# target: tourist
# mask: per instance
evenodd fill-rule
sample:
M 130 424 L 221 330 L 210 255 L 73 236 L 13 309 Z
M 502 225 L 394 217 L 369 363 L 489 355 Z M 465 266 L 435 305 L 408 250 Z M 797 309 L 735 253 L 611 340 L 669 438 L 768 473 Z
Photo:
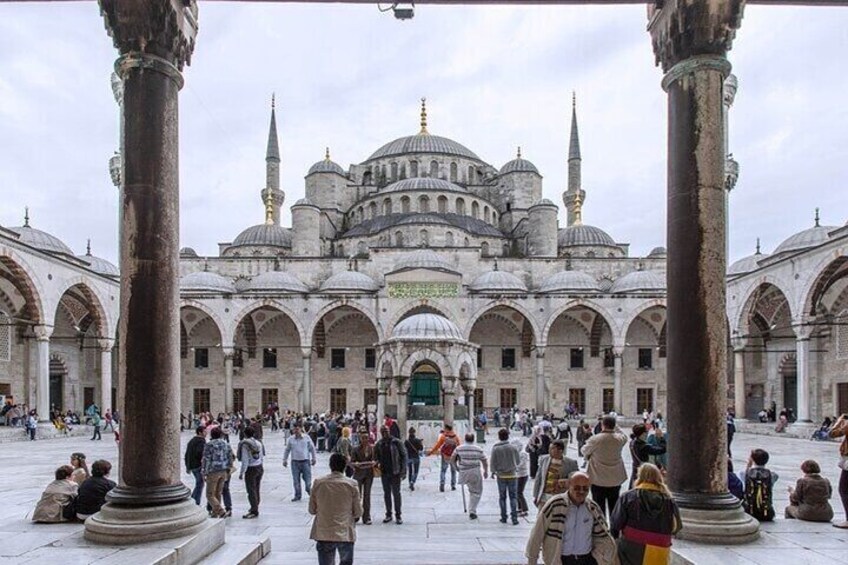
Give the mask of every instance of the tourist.
M 732 457 L 731 450 L 731 446 L 736 430 L 735 422 L 733 413 L 728 408 L 726 415 L 727 439 L 727 453 L 729 458 Z
M 529 439 L 525 448 L 530 455 L 530 478 L 535 479 L 537 475 L 539 459 L 542 455 L 548 455 L 550 443 L 550 438 L 543 430 L 542 426 L 534 426 L 532 430 L 532 434 Z
M 591 483 L 589 476 L 585 473 L 578 471 L 572 475 L 566 493 L 551 497 L 540 510 L 526 546 L 526 557 L 529 565 L 535 565 L 538 561 L 540 551 L 545 565 L 561 564 L 566 565 L 609 565 L 615 563 L 616 547 L 602 512 L 594 501 L 587 499 Z
M 601 432 L 589 438 L 583 448 L 583 454 L 588 462 L 587 472 L 592 482 L 592 498 L 599 506 L 604 515 L 610 516 L 618 500 L 621 486 L 628 478 L 622 455 L 622 451 L 628 440 L 627 436 L 618 428 L 616 418 L 608 415 L 603 418 Z
M 251 427 L 244 430 L 244 439 L 238 444 L 238 459 L 242 462 L 239 474 L 239 479 L 244 480 L 250 507 L 248 512 L 242 517 L 245 519 L 253 519 L 259 516 L 260 493 L 261 483 L 264 472 L 263 462 L 265 451 L 263 443 L 255 438 L 255 432 Z
M 672 536 L 681 529 L 681 521 L 678 508 L 664 482 L 662 473 L 658 467 L 649 463 L 645 463 L 640 466 L 634 488 L 621 496 L 611 515 L 610 526 L 612 535 L 617 539 L 617 553 L 620 565 L 641 565 L 645 563 L 657 565 L 670 563 L 670 551 Z
M 516 472 L 517 478 L 517 496 L 518 516 L 523 517 L 527 516 L 529 512 L 529 508 L 525 494 L 525 490 L 529 476 L 529 454 L 523 448 L 521 441 L 517 438 L 511 441 L 513 445 L 519 452 L 519 465 Z
M 201 505 L 201 498 L 203 493 L 204 483 L 202 468 L 202 461 L 204 449 L 206 442 L 205 435 L 206 431 L 204 427 L 197 427 L 195 431 L 195 436 L 187 443 L 184 459 L 187 473 L 192 474 L 195 480 L 195 485 L 191 495 L 197 505 Z
M 511 519 L 514 526 L 519 523 L 517 515 L 517 474 L 520 463 L 520 455 L 518 449 L 509 440 L 509 431 L 503 428 L 498 431 L 498 442 L 494 444 L 490 456 L 490 468 L 492 477 L 497 479 L 500 511 L 501 516 L 500 523 L 507 523 L 507 495 L 509 498 Z
M 474 443 L 475 437 L 473 433 L 466 433 L 465 438 L 465 443 L 457 447 L 452 455 L 450 463 L 458 468 L 460 485 L 467 487 L 469 492 L 469 499 L 468 510 L 470 519 L 477 519 L 477 508 L 483 492 L 484 478 L 488 478 L 488 461 L 482 448 Z
M 579 470 L 577 462 L 564 455 L 565 445 L 562 440 L 556 440 L 550 444 L 549 454 L 541 456 L 539 460 L 539 468 L 533 484 L 533 500 L 537 508 L 542 506 L 547 499 L 554 495 L 564 493 L 567 487 L 567 480 L 571 474 Z
M 461 442 L 457 435 L 450 424 L 445 424 L 437 442 L 427 454 L 429 456 L 439 452 L 440 456 L 440 492 L 444 492 L 446 480 L 446 472 L 450 467 L 451 477 L 451 489 L 456 490 L 456 469 L 450 465 L 450 460 L 456 448 Z
M 73 469 L 71 476 L 72 480 L 80 486 L 84 481 L 90 477 L 90 472 L 86 462 L 86 457 L 84 453 L 76 452 L 70 456 L 70 464 Z
M 728 458 L 727 462 L 728 482 L 728 489 L 731 494 L 740 500 L 744 499 L 744 485 L 739 476 L 735 474 L 732 461 Z
M 557 427 L 557 439 L 563 440 L 566 446 L 568 446 L 572 440 L 573 434 L 569 423 L 567 419 L 563 418 L 560 422 Z
M 91 440 L 102 440 L 101 430 L 100 427 L 102 420 L 99 412 L 95 411 L 91 416 L 91 424 L 93 428 L 93 435 Z
M 72 479 L 73 467 L 69 465 L 63 465 L 55 470 L 55 479 L 46 488 L 36 506 L 32 518 L 32 522 L 43 523 L 53 523 L 64 522 L 75 518 L 75 499 L 78 493 L 79 485 Z
M 344 456 L 347 462 L 349 463 L 351 459 L 351 454 L 353 447 L 351 436 L 351 429 L 345 425 L 341 430 L 341 437 L 334 442 L 334 452 L 339 453 Z M 345 470 L 345 474 L 349 479 L 352 475 L 352 469 L 350 466 L 346 466 Z
M 592 436 L 592 433 L 589 424 L 582 419 L 579 422 L 575 435 L 578 451 L 578 456 L 583 456 L 582 450 L 588 438 Z M 584 456 L 582 467 L 585 468 L 587 464 Z
M 407 470 L 407 463 L 406 450 L 399 439 L 390 435 L 389 427 L 384 426 L 380 428 L 381 439 L 374 445 L 374 458 L 379 468 L 384 497 L 385 513 L 384 524 L 392 521 L 392 510 L 394 506 L 395 522 L 402 525 L 402 503 L 400 485 L 401 481 L 405 478 Z
M 374 449 L 369 440 L 369 434 L 367 428 L 362 426 L 358 435 L 359 441 L 357 447 L 352 450 L 351 454 L 350 465 L 353 469 L 353 478 L 358 483 L 358 488 L 362 503 L 363 512 L 362 516 L 363 524 L 368 525 L 372 524 L 370 510 L 371 492 L 374 476 L 374 469 L 376 465 L 374 454 Z
M 480 429 L 482 429 L 485 435 L 488 431 L 488 417 L 485 409 L 482 409 L 477 418 L 479 425 Z
M 788 412 L 786 408 L 785 408 L 780 412 L 775 429 L 776 433 L 785 433 L 787 427 L 789 422 L 788 417 Z
M 831 438 L 843 438 L 839 448 L 840 459 L 838 464 L 841 472 L 838 489 L 845 514 L 845 521 L 834 524 L 834 527 L 848 529 L 848 414 L 842 414 L 835 422 L 829 433 Z
M 341 565 L 352 565 L 356 538 L 355 523 L 363 514 L 356 483 L 342 475 L 348 461 L 339 453 L 332 453 L 329 460 L 330 473 L 315 480 L 309 503 L 309 513 L 315 516 L 310 533 L 310 539 L 315 540 L 319 565 L 334 565 L 337 550 Z
M 806 460 L 801 465 L 801 471 L 805 474 L 797 480 L 795 489 L 788 487 L 790 503 L 785 510 L 785 517 L 789 519 L 796 519 L 815 522 L 830 522 L 834 514 L 829 501 L 832 495 L 832 488 L 828 479 L 821 476 L 821 470 L 819 464 L 813 460 Z
M 75 506 L 76 514 L 77 519 L 83 521 L 93 514 L 98 513 L 106 501 L 106 494 L 116 486 L 116 483 L 108 478 L 112 467 L 108 461 L 102 460 L 96 460 L 91 467 L 91 477 L 85 480 L 79 488 Z
M 754 449 L 749 456 L 746 469 L 742 476 L 745 487 L 742 504 L 745 512 L 760 521 L 773 521 L 775 512 L 772 502 L 773 487 L 779 476 L 765 467 L 769 460 L 769 455 L 767 451 L 760 449 Z
M 291 470 L 295 495 L 290 499 L 294 502 L 301 500 L 302 496 L 301 485 L 301 479 L 305 486 L 306 494 L 310 496 L 311 488 L 311 466 L 316 465 L 316 449 L 311 437 L 304 435 L 301 425 L 295 425 L 293 435 L 286 444 L 283 459 L 283 468 L 287 467 L 290 454 L 292 466 Z
M 639 467 L 644 463 L 649 461 L 650 455 L 663 455 L 666 451 L 665 439 L 661 428 L 657 428 L 655 434 L 658 445 L 651 445 L 646 442 L 648 432 L 646 424 L 637 424 L 632 427 L 630 446 L 630 450 L 632 461 L 632 467 L 629 488 L 633 488 L 638 472 Z
M 28 414 L 25 420 L 25 429 L 29 435 L 30 441 L 34 441 L 36 439 L 37 421 L 37 414 L 35 410 L 31 410 Z
M 411 491 L 415 491 L 415 485 L 419 472 L 421 455 L 424 450 L 423 441 L 417 437 L 415 428 L 411 427 L 408 431 L 408 436 L 404 444 L 406 450 L 408 471 L 407 475 L 409 483 L 409 487 Z M 443 488 L 445 476 L 443 472 L 441 476 Z
M 210 441 L 205 444 L 201 464 L 202 474 L 206 484 L 207 496 L 207 502 L 210 508 L 210 516 L 214 518 L 226 518 L 226 511 L 222 504 L 221 500 L 224 484 L 228 478 L 234 459 L 232 450 L 227 442 L 222 438 L 223 433 L 220 427 L 213 427 L 210 432 Z

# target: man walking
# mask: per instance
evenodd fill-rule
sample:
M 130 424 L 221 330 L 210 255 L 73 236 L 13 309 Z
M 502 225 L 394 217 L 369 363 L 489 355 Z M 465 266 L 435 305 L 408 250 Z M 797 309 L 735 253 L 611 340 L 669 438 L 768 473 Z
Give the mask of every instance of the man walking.
M 369 435 L 367 428 L 363 426 L 359 432 L 359 444 L 351 451 L 351 465 L 353 468 L 353 478 L 357 482 L 363 510 L 362 516 L 363 524 L 368 525 L 372 524 L 370 509 L 371 492 L 374 476 L 374 468 L 376 465 L 374 454 L 374 447 L 370 444 Z
M 616 562 L 616 547 L 602 512 L 594 502 L 587 499 L 591 483 L 588 475 L 582 472 L 576 472 L 571 476 L 567 493 L 553 496 L 540 510 L 526 547 L 526 557 L 529 565 L 535 565 L 538 561 L 540 550 L 544 564 L 581 565 L 604 565 Z
M 287 443 L 285 448 L 283 460 L 283 466 L 287 468 L 289 456 L 291 454 L 292 469 L 291 469 L 294 488 L 293 502 L 301 500 L 302 496 L 301 485 L 301 479 L 304 481 L 306 494 L 310 496 L 312 479 L 311 478 L 311 467 L 317 463 L 315 446 L 310 437 L 304 435 L 300 425 L 294 425 L 294 434 Z
M 102 440 L 100 425 L 101 427 L 101 418 L 99 412 L 94 411 L 91 417 L 91 421 L 93 428 L 93 435 L 91 440 Z
M 456 469 L 450 463 L 452 455 L 461 442 L 457 435 L 450 424 L 445 424 L 442 432 L 437 442 L 428 453 L 428 456 L 439 453 L 441 458 L 440 479 L 440 492 L 445 492 L 446 472 L 450 466 L 451 476 L 451 489 L 456 490 Z
M 309 513 L 315 516 L 309 538 L 315 540 L 319 565 L 334 565 L 336 552 L 338 551 L 341 565 L 353 565 L 354 544 L 356 539 L 355 523 L 363 513 L 355 482 L 345 477 L 343 473 L 347 463 L 345 457 L 339 453 L 333 453 L 330 457 L 329 464 L 331 472 L 315 481 L 309 503 Z
M 502 428 L 498 433 L 499 440 L 493 447 L 491 453 L 491 468 L 492 476 L 497 478 L 500 510 L 501 515 L 500 522 L 505 524 L 507 520 L 506 502 L 507 496 L 509 497 L 512 525 L 518 525 L 517 510 L 517 470 L 520 463 L 520 455 L 518 449 L 509 442 L 509 430 Z
M 395 520 L 397 524 L 402 524 L 401 510 L 401 494 L 400 483 L 406 477 L 407 463 L 407 457 L 405 447 L 399 439 L 391 436 L 388 427 L 382 425 L 380 429 L 381 439 L 374 445 L 374 456 L 380 470 L 386 514 L 383 523 L 392 522 L 393 499 L 394 505 Z
M 627 474 L 622 455 L 622 450 L 628 441 L 627 437 L 617 426 L 615 417 L 608 415 L 603 418 L 601 432 L 588 438 L 583 448 L 583 455 L 588 461 L 588 467 L 587 472 L 592 482 L 591 489 L 593 501 L 597 503 L 602 513 L 611 516 L 619 497 L 621 485 L 627 480 Z
M 539 459 L 539 467 L 533 486 L 533 497 L 535 505 L 540 508 L 549 497 L 565 492 L 567 485 L 567 480 L 572 473 L 580 470 L 576 461 L 564 456 L 565 445 L 562 440 L 556 440 L 551 443 L 548 455 L 542 455 Z
M 238 452 L 241 465 L 239 479 L 244 480 L 250 506 L 248 513 L 243 515 L 243 519 L 252 519 L 258 517 L 259 513 L 260 493 L 261 480 L 264 473 L 263 461 L 265 453 L 264 446 L 262 442 L 254 438 L 255 432 L 251 427 L 244 430 L 244 439 L 239 443 Z
M 195 501 L 197 505 L 200 505 L 204 486 L 204 481 L 202 471 L 202 461 L 205 444 L 205 427 L 198 427 L 196 430 L 196 435 L 188 442 L 185 453 L 184 459 L 187 472 L 193 474 L 195 481 L 195 486 L 192 492 L 191 496 Z
M 221 503 L 221 497 L 224 485 L 229 475 L 229 471 L 233 463 L 234 456 L 228 443 L 222 437 L 223 433 L 219 427 L 214 427 L 210 433 L 211 441 L 205 444 L 202 460 L 202 472 L 207 485 L 207 502 L 211 508 L 210 513 L 212 518 L 222 518 L 226 516 L 226 512 Z
M 474 443 L 475 437 L 473 433 L 466 433 L 465 438 L 465 443 L 457 447 L 451 458 L 451 465 L 458 468 L 460 485 L 467 485 L 470 497 L 468 508 L 470 520 L 477 519 L 476 511 L 483 492 L 483 479 L 488 477 L 488 461 L 482 448 Z

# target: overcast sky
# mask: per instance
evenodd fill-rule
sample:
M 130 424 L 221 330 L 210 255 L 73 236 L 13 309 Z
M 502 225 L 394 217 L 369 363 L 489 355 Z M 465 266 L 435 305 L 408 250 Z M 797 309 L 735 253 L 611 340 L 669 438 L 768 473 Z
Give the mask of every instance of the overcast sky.
M 400 23 L 374 6 L 201 3 L 199 39 L 180 99 L 182 243 L 206 255 L 217 255 L 217 243 L 230 241 L 244 228 L 263 221 L 264 158 L 271 92 L 276 92 L 282 160 L 282 187 L 286 194 L 284 225 L 290 225 L 288 206 L 304 195 L 304 174 L 329 145 L 333 158 L 344 167 L 364 160 L 383 143 L 418 131 L 419 97 L 428 97 L 430 132 L 461 142 L 497 168 L 514 156 L 517 144 L 544 175 L 544 195 L 560 205 L 564 189 L 572 89 L 576 89 L 583 160 L 584 222 L 604 228 L 619 242 L 631 242 L 631 255 L 643 255 L 665 242 L 666 96 L 659 85 L 663 74 L 654 64 L 644 7 L 417 7 L 414 20 Z M 20 226 L 25 205 L 30 207 L 31 225 L 60 237 L 77 253 L 82 253 L 90 236 L 94 254 L 117 261 L 117 192 L 108 175 L 108 159 L 118 146 L 118 110 L 111 93 L 110 75 L 116 54 L 94 2 L 1 4 L 0 14 L 0 225 Z M 730 258 L 750 254 L 759 235 L 768 253 L 787 236 L 813 225 L 814 207 L 821 207 L 822 224 L 843 225 L 848 217 L 848 103 L 848 9 L 749 6 L 729 57 L 741 84 L 730 118 L 730 150 L 741 165 L 740 179 L 730 198 Z

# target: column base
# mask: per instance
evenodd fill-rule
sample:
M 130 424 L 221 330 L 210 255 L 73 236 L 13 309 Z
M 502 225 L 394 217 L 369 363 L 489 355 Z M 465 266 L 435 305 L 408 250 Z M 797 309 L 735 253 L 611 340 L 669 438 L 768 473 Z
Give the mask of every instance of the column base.
M 116 545 L 138 544 L 152 541 L 189 536 L 198 533 L 208 525 L 208 514 L 192 500 L 188 499 L 177 503 L 153 506 L 119 506 L 109 502 L 102 507 L 101 511 L 90 517 L 85 522 L 84 539 L 97 543 Z
M 682 539 L 700 543 L 720 545 L 732 545 L 750 543 L 759 538 L 759 522 L 744 512 L 739 501 L 730 494 L 723 495 L 695 497 L 675 495 L 680 511 L 683 526 L 677 537 Z

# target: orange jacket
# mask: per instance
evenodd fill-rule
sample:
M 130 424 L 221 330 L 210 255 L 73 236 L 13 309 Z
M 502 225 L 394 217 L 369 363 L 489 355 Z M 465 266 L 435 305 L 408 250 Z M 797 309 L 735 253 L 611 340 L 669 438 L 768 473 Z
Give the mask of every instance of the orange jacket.
M 439 452 L 441 448 L 445 441 L 445 437 L 451 437 L 455 442 L 458 447 L 461 443 L 461 438 L 453 431 L 448 432 L 443 432 L 440 436 L 437 442 L 433 447 L 427 454 L 429 456 Z

